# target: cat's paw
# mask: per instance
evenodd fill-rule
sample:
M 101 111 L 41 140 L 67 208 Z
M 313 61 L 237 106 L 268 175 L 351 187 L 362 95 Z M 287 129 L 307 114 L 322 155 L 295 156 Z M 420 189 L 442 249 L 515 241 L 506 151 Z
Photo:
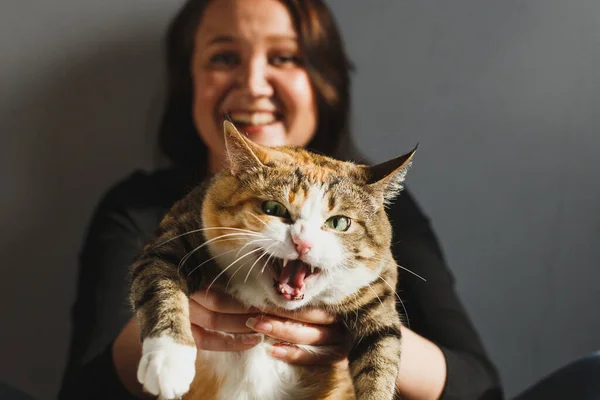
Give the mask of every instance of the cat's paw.
M 172 337 L 166 335 L 156 338 L 149 338 L 144 340 L 142 356 L 137 373 L 137 377 L 139 381 L 147 391 L 164 399 L 176 399 L 182 397 L 189 389 L 195 375 L 195 362 L 197 351 L 196 347 L 182 344 L 176 343 Z

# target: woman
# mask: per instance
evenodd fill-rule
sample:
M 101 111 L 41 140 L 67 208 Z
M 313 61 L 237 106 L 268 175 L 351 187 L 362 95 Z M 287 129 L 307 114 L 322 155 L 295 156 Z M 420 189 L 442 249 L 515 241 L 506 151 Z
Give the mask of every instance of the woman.
M 168 38 L 169 96 L 160 132 L 160 148 L 173 161 L 174 167 L 151 174 L 136 173 L 109 191 L 96 211 L 82 254 L 78 299 L 74 309 L 74 329 L 69 362 L 60 398 L 143 398 L 136 374 L 140 353 L 139 330 L 127 306 L 127 269 L 168 208 L 194 185 L 222 167 L 224 154 L 221 126 L 224 112 L 228 112 L 238 127 L 256 142 L 267 145 L 294 144 L 342 158 L 359 158 L 355 153 L 339 151 L 348 136 L 350 68 L 336 25 L 329 11 L 321 1 L 295 0 L 192 0 L 187 2 L 172 24 Z M 503 397 L 498 377 L 454 290 L 453 281 L 430 225 L 408 192 L 404 192 L 389 211 L 395 227 L 394 254 L 399 264 L 427 278 L 426 283 L 401 270 L 399 289 L 410 319 L 403 331 L 403 359 L 396 389 L 406 399 L 495 399 Z M 296 321 L 281 313 L 258 319 L 226 296 L 195 293 L 189 301 L 195 339 L 199 348 L 218 351 L 232 351 L 250 348 L 257 343 L 258 331 L 285 342 L 307 344 L 339 344 L 342 357 L 328 358 L 308 354 L 293 346 L 279 345 L 272 356 L 294 363 L 325 363 L 344 362 L 347 351 L 341 344 L 344 331 L 324 314 L 314 311 L 295 315 Z M 248 334 L 237 341 L 223 338 L 213 330 Z

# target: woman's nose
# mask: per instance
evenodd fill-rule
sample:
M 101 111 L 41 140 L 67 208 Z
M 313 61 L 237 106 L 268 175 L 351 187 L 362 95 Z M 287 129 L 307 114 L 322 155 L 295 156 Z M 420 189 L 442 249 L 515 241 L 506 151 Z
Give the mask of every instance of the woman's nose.
M 242 73 L 242 84 L 252 97 L 268 97 L 273 95 L 273 88 L 270 82 L 268 61 L 259 58 L 253 58 L 244 67 Z

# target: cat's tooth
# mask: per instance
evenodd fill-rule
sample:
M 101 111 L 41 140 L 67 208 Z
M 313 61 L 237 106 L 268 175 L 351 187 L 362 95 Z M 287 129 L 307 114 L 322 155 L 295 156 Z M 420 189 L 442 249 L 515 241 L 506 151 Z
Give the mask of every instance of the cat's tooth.
M 311 264 L 310 266 L 311 268 L 311 274 L 315 273 L 314 272 L 314 267 L 315 269 L 314 265 Z
M 287 266 L 288 260 L 286 257 L 284 260 L 283 258 L 282 266 L 283 264 L 283 268 L 285 268 L 286 264 Z

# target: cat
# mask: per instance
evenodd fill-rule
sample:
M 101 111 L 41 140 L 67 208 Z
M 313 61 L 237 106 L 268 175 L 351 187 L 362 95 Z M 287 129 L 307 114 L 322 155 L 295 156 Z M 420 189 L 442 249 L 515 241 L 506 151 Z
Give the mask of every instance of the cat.
M 229 164 L 209 181 L 195 188 L 166 213 L 154 237 L 145 246 L 130 270 L 130 300 L 141 329 L 142 355 L 138 370 L 138 379 L 147 391 L 162 398 L 209 399 L 334 399 L 389 400 L 395 397 L 395 384 L 399 370 L 401 335 L 401 316 L 396 310 L 397 265 L 391 253 L 392 230 L 384 208 L 402 191 L 405 176 L 416 150 L 376 166 L 369 166 L 341 161 L 292 146 L 270 147 L 261 146 L 244 137 L 230 121 L 224 121 L 224 136 Z M 267 354 L 266 344 L 276 342 L 265 336 L 264 342 L 242 352 L 223 352 L 197 351 L 190 326 L 188 295 L 205 285 L 225 291 L 250 308 L 278 307 L 289 310 L 318 306 L 340 319 L 348 329 L 352 340 L 348 367 L 291 365 Z

